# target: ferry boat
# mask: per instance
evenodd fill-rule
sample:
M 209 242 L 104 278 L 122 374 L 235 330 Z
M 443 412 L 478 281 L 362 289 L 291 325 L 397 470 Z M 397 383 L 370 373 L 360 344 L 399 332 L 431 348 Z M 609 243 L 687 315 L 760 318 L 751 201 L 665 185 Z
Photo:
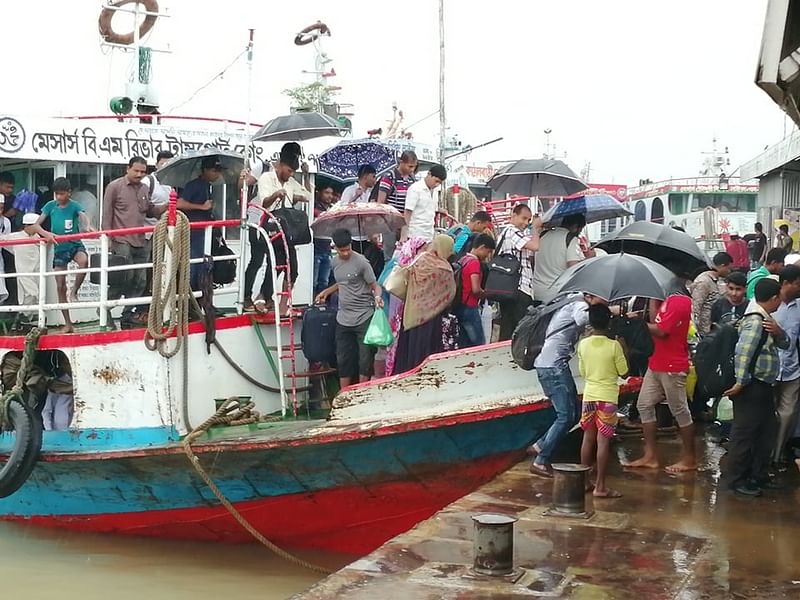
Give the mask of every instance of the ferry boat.
M 41 251 L 38 306 L 0 306 L 0 315 L 24 310 L 44 332 L 35 348 L 35 362 L 48 382 L 67 371 L 71 374 L 75 413 L 67 430 L 43 432 L 38 460 L 28 480 L 0 503 L 0 518 L 74 530 L 238 542 L 251 539 L 207 486 L 181 446 L 186 435 L 216 413 L 220 401 L 235 396 L 269 419 L 246 424 L 210 426 L 192 445 L 198 465 L 239 512 L 263 535 L 285 547 L 316 548 L 358 554 L 368 551 L 503 471 L 524 455 L 524 448 L 550 424 L 553 415 L 533 373 L 521 371 L 512 361 L 507 343 L 433 356 L 415 371 L 345 389 L 334 400 L 328 414 L 309 403 L 308 388 L 320 380 L 309 372 L 299 344 L 302 322 L 299 309 L 311 302 L 312 254 L 298 249 L 299 275 L 291 300 L 295 311 L 286 318 L 242 312 L 240 281 L 214 290 L 214 304 L 225 309 L 213 322 L 191 321 L 180 352 L 171 359 L 145 347 L 145 329 L 111 330 L 104 319 L 106 311 L 127 304 L 150 303 L 151 297 L 109 300 L 106 287 L 85 282 L 79 303 L 57 304 L 52 284 L 54 271 Z M 0 125 L 7 133 L 0 148 L 0 171 L 13 171 L 19 188 L 34 188 L 42 194 L 55 176 L 67 176 L 76 190 L 88 190 L 97 200 L 133 154 L 152 158 L 161 148 L 180 152 L 207 146 L 240 150 L 248 141 L 241 124 L 219 121 L 174 120 L 178 125 L 102 119 L 28 119 L 0 115 Z M 222 218 L 193 227 L 224 227 L 238 264 L 248 259 L 248 246 L 235 243 L 247 224 L 224 216 L 241 215 L 237 196 L 224 185 L 214 186 Z M 8 323 L 0 336 L 0 360 L 6 372 L 19 362 L 27 338 Z M 54 332 L 62 307 L 90 314 L 72 335 Z M 91 251 L 107 256 L 109 231 L 73 235 Z M 0 439 L 5 461 L 20 460 L 13 433 Z M 101 259 L 100 266 L 88 269 L 105 281 L 117 269 Z M 95 223 L 102 222 L 102 202 L 93 207 Z M 27 393 L 27 402 L 40 404 L 45 398 Z M 3 249 L 25 242 L 0 240 Z M 268 146 L 257 146 L 260 157 L 272 152 Z M 303 143 L 304 151 L 313 158 L 313 144 Z M 217 343 L 206 344 L 211 332 Z

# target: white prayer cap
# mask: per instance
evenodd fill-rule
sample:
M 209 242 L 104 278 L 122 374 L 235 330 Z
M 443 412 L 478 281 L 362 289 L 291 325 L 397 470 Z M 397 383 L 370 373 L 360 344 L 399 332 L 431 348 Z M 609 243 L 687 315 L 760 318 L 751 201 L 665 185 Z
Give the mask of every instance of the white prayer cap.
M 23 225 L 33 225 L 37 223 L 39 216 L 37 213 L 27 213 L 23 215 L 22 222 Z

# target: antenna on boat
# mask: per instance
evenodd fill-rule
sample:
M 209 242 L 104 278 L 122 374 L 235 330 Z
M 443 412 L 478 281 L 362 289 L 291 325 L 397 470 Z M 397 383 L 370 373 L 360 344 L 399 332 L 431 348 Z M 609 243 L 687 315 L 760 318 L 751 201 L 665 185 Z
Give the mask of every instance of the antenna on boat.
M 120 116 L 129 114 L 135 109 L 141 115 L 160 115 L 157 93 L 151 82 L 153 53 L 172 53 L 169 49 L 155 48 L 141 45 L 141 41 L 154 27 L 158 19 L 171 17 L 166 11 L 160 11 L 157 0 L 135 0 L 132 7 L 125 6 L 131 4 L 130 0 L 109 0 L 108 4 L 102 8 L 98 22 L 99 33 L 102 39 L 101 45 L 116 50 L 133 53 L 134 60 L 129 79 L 125 87 L 125 95 L 110 98 L 109 105 L 112 112 Z M 113 29 L 112 20 L 117 11 L 133 15 L 133 29 L 127 33 L 119 33 Z
M 439 142 L 439 162 L 444 163 L 446 147 L 446 132 L 447 128 L 446 124 L 445 103 L 445 35 L 444 12 L 444 0 L 439 0 L 439 57 L 440 61 L 439 70 L 439 130 L 440 137 Z

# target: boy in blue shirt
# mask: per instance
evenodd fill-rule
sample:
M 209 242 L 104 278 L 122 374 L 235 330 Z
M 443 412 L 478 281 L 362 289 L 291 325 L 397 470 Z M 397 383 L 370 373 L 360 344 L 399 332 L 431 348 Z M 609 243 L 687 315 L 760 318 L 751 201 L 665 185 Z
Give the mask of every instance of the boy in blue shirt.
M 76 234 L 82 231 L 94 231 L 81 205 L 71 199 L 72 188 L 68 179 L 62 177 L 55 179 L 51 187 L 55 198 L 43 206 L 38 222 L 39 226 L 49 217 L 51 232 L 56 236 Z M 66 271 L 70 262 L 74 261 L 81 270 L 88 267 L 88 256 L 83 243 L 79 240 L 71 240 L 57 243 L 54 249 L 53 268 L 57 271 Z M 79 273 L 75 275 L 73 287 L 67 295 L 66 275 L 56 276 L 59 303 L 78 302 L 78 292 L 85 278 L 86 273 Z M 73 333 L 73 326 L 68 309 L 62 309 L 65 324 L 62 329 L 62 333 Z

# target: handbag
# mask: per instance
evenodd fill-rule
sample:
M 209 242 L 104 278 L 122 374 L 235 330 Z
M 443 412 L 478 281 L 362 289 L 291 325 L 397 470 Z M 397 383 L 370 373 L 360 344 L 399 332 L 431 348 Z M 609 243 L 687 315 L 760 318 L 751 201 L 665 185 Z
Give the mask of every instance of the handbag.
M 285 201 L 281 207 L 271 212 L 279 221 L 288 245 L 295 246 L 308 244 L 312 242 L 312 236 L 306 212 L 286 205 Z
M 384 286 L 385 290 L 400 299 L 405 300 L 407 292 L 409 275 L 409 270 L 407 266 L 396 265 L 386 279 Z
M 223 260 L 221 261 L 214 261 L 213 266 L 213 280 L 215 284 L 220 285 L 233 283 L 236 277 L 236 260 Z M 234 252 L 227 245 L 225 239 L 221 237 L 212 238 L 212 255 L 215 257 L 222 257 L 233 256 Z
M 519 286 L 522 268 L 520 258 L 510 252 L 496 255 L 489 264 L 488 273 L 485 284 L 485 297 L 491 301 L 504 301 L 512 299 L 515 295 Z M 501 236 L 497 247 L 501 249 L 509 228 L 506 228 Z

